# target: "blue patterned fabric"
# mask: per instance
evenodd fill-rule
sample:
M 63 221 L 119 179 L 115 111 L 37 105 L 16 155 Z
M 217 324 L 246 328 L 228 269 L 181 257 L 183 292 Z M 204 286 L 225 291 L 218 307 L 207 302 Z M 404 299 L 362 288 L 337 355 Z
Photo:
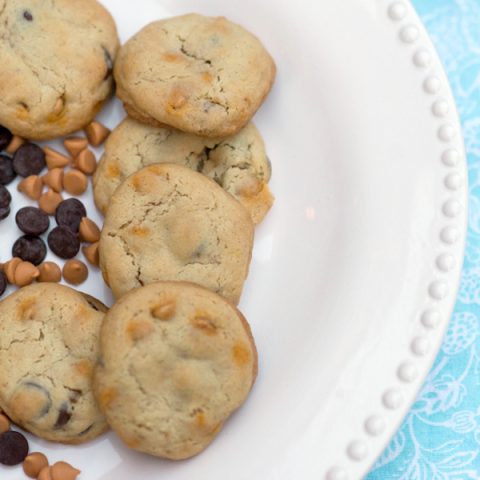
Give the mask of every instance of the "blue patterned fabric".
M 399 431 L 368 476 L 366 480 L 457 480 L 480 479 L 480 0 L 412 0 L 426 26 L 436 46 L 447 72 L 455 95 L 461 118 L 468 155 L 469 181 L 469 225 L 464 269 L 455 311 L 439 355 L 416 401 Z

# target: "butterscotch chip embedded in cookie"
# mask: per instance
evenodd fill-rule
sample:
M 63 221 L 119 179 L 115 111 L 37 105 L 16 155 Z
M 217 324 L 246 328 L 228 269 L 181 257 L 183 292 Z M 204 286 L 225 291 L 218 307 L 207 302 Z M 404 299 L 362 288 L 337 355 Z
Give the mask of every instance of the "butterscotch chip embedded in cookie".
M 12 133 L 28 139 L 51 139 L 68 134 L 82 128 L 92 120 L 104 102 L 113 92 L 112 62 L 115 58 L 119 44 L 115 23 L 106 9 L 97 0 L 55 0 L 54 4 L 40 0 L 3 0 L 1 9 L 2 21 L 0 25 L 0 63 L 2 67 L 0 78 L 0 90 L 2 94 L 2 105 L 0 109 L 0 124 L 6 126 Z
M 157 163 L 173 163 L 186 166 L 211 178 L 241 202 L 249 211 L 255 224 L 260 223 L 274 202 L 268 186 L 271 174 L 271 166 L 266 154 L 264 142 L 256 127 L 251 122 L 236 134 L 226 138 L 206 138 L 172 129 L 149 126 L 127 117 L 111 134 L 106 143 L 105 150 L 93 179 L 93 187 L 95 202 L 99 209 L 105 212 L 113 192 L 127 177 L 145 166 Z
M 217 294 L 193 284 L 181 282 L 160 282 L 134 290 L 120 299 L 105 317 L 101 332 L 101 360 L 95 369 L 94 390 L 97 400 L 111 427 L 129 447 L 156 456 L 172 459 L 184 459 L 199 453 L 211 443 L 229 416 L 245 402 L 257 376 L 257 352 L 249 325 L 241 313 L 231 304 Z
M 52 283 L 39 283 L 25 287 L 6 298 L 0 304 L 0 402 L 0 406 L 14 423 L 42 438 L 53 441 L 68 443 L 81 443 L 94 438 L 106 430 L 106 423 L 95 402 L 91 388 L 93 368 L 98 356 L 98 340 L 100 328 L 106 308 L 97 301 L 92 302 L 91 298 L 67 287 Z
M 115 64 L 114 73 L 117 84 L 117 94 L 123 102 L 129 115 L 145 123 L 169 125 L 183 131 L 210 137 L 224 137 L 236 133 L 249 121 L 260 106 L 270 90 L 274 80 L 276 70 L 274 62 L 259 40 L 247 30 L 223 17 L 212 18 L 196 14 L 188 14 L 151 23 L 131 38 L 120 50 Z
M 107 211 L 100 241 L 100 267 L 114 294 L 117 298 L 133 288 L 161 280 L 191 281 L 217 292 L 237 305 L 249 268 L 253 242 L 254 226 L 249 213 L 240 203 L 209 178 L 186 167 L 172 164 L 156 164 L 144 168 L 129 177 L 114 193 Z

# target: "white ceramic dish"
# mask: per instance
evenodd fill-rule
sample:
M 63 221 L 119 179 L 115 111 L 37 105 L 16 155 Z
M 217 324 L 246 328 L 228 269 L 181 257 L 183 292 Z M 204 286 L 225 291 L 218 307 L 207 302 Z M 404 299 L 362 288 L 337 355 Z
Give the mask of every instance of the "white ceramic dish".
M 368 0 L 267 1 L 173 0 L 138 0 L 134 3 L 103 0 L 116 18 L 123 41 L 152 19 L 193 11 L 230 17 L 259 35 L 276 59 L 279 73 L 275 88 L 255 120 L 266 139 L 274 173 L 271 185 L 277 197 L 275 207 L 257 231 L 254 258 L 240 308 L 251 321 L 260 353 L 260 377 L 251 397 L 204 454 L 179 464 L 155 459 L 127 450 L 111 433 L 84 447 L 67 447 L 31 439 L 32 448 L 46 452 L 52 461 L 64 459 L 81 468 L 84 480 L 165 479 L 226 480 L 339 480 L 361 478 L 389 440 L 407 410 L 433 360 L 452 309 L 462 261 L 466 211 L 466 177 L 463 145 L 454 104 L 443 70 L 419 20 L 408 1 Z M 12 218 L 0 224 L 2 262 L 7 259 L 14 239 L 19 235 Z M 82 288 L 110 304 L 111 296 L 96 272 Z M 99 117 L 111 127 L 116 125 L 124 113 L 115 101 Z M 19 479 L 19 470 L 0 468 L 0 477 L 5 480 Z M 92 217 L 99 219 L 89 194 L 83 198 Z M 14 194 L 16 208 L 29 202 Z

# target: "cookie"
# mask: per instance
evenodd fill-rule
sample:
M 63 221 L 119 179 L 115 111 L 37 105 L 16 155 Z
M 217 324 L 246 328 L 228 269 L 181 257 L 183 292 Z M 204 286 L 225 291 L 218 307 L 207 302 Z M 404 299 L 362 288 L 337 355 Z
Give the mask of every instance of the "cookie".
M 91 385 L 93 370 L 98 355 L 100 327 L 107 308 L 97 300 L 64 286 L 52 283 L 42 283 L 25 287 L 0 302 L 0 408 L 17 424 L 41 438 L 57 442 L 77 444 L 93 439 L 106 430 L 107 426 L 94 398 Z
M 57 0 L 53 3 L 40 0 L 4 0 L 1 11 L 0 34 L 0 89 L 2 93 L 0 101 L 0 123 L 19 136 L 31 139 L 49 139 L 68 134 L 81 128 L 90 122 L 112 92 L 114 84 L 112 70 L 119 44 L 115 23 L 106 9 L 95 0 Z
M 184 459 L 199 453 L 209 445 L 230 415 L 245 402 L 257 375 L 257 353 L 249 325 L 241 313 L 231 304 L 214 293 L 192 284 L 181 282 L 160 282 L 137 289 L 121 298 L 106 316 L 101 332 L 101 359 L 94 374 L 94 390 L 97 400 L 111 427 L 129 447 L 153 455 L 171 459 Z
M 184 165 L 213 179 L 228 192 L 238 199 L 249 211 L 255 224 L 260 223 L 274 202 L 267 184 L 271 175 L 271 166 L 265 151 L 263 139 L 255 126 L 251 122 L 237 134 L 225 139 L 211 139 L 181 132 L 177 130 L 149 126 L 127 117 L 111 134 L 105 146 L 105 152 L 99 163 L 97 170 L 93 178 L 93 191 L 96 205 L 102 212 L 106 212 L 110 198 L 117 187 L 130 175 L 145 166 L 157 163 L 173 163 Z
M 272 87 L 276 71 L 274 61 L 257 38 L 240 26 L 222 17 L 213 18 L 195 14 L 190 14 L 151 23 L 130 39 L 120 50 L 115 66 L 114 73 L 117 84 L 117 94 L 123 102 L 129 115 L 142 122 L 158 126 L 169 125 L 183 131 L 210 137 L 223 137 L 235 134 L 250 120 L 262 103 Z
M 238 303 L 251 258 L 254 228 L 250 215 L 240 203 L 209 178 L 186 167 L 173 164 L 155 164 L 139 170 L 118 187 L 111 199 L 106 215 L 99 246 L 100 264 L 105 280 L 117 298 L 134 288 L 161 280 L 188 281 L 199 284 L 222 295 L 234 303 Z

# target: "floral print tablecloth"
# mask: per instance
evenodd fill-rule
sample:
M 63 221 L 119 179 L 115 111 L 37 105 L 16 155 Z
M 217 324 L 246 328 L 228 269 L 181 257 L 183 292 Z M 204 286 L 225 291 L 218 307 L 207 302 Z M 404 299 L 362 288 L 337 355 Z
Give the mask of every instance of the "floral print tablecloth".
M 480 0 L 412 0 L 433 39 L 448 74 L 460 113 L 468 156 L 469 182 L 469 223 L 465 262 L 456 307 L 438 357 L 424 385 L 403 424 L 368 476 L 366 480 L 455 480 L 480 479 Z

